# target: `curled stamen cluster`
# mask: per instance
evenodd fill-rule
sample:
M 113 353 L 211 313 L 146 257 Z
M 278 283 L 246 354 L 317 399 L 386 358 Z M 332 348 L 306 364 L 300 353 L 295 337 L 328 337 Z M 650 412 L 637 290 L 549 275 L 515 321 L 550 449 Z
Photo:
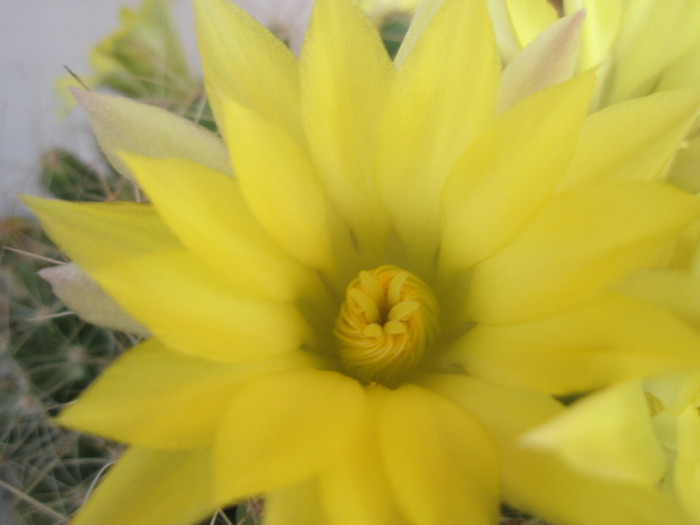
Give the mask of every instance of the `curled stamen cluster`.
M 379 383 L 391 386 L 399 383 L 423 358 L 427 348 L 435 339 L 438 333 L 438 304 L 430 288 L 416 276 L 395 266 L 385 265 L 369 271 L 361 271 L 358 277 L 349 284 L 340 314 L 336 321 L 334 332 L 339 344 L 339 356 L 348 371 L 362 381 Z

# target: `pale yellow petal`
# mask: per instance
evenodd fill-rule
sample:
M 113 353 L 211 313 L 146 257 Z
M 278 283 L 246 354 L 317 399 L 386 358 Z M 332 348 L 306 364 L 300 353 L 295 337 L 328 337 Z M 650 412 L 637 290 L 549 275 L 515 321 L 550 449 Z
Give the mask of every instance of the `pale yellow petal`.
M 584 120 L 594 79 L 592 75 L 582 75 L 562 84 L 554 85 L 523 100 L 503 115 L 473 142 L 456 164 L 446 182 L 442 197 L 442 230 L 441 265 L 448 274 L 463 270 L 493 255 L 512 239 L 539 210 L 550 196 L 569 163 L 576 144 L 578 133 Z
M 320 178 L 330 198 L 350 227 L 357 240 L 359 250 L 373 254 L 383 247 L 388 228 L 375 186 L 373 161 L 378 126 L 393 75 L 392 64 L 375 28 L 351 0 L 318 0 L 315 4 L 301 54 L 301 79 L 304 122 L 313 161 L 318 169 Z
M 388 477 L 379 441 L 378 424 L 382 399 L 387 395 L 386 388 L 376 385 L 367 388 L 368 403 L 368 411 L 359 431 L 342 456 L 333 466 L 321 472 L 318 481 L 328 515 L 328 523 L 334 525 L 355 525 L 359 523 L 366 525 L 408 525 L 409 521 L 399 508 Z
M 246 495 L 269 491 L 302 481 L 330 466 L 339 458 L 357 431 L 365 410 L 365 395 L 359 383 L 339 373 L 316 370 L 301 371 L 268 375 L 251 381 L 237 393 L 225 417 L 216 441 L 215 449 L 217 494 L 225 498 L 236 498 Z
M 71 521 L 71 525 L 153 525 L 157 524 L 178 525 L 190 525 L 203 519 L 224 503 L 215 499 L 212 483 L 211 453 L 207 448 L 172 451 L 153 450 L 134 446 L 124 454 L 99 483 L 95 492 Z
M 488 4 L 489 12 L 493 22 L 496 40 L 501 56 L 504 65 L 508 65 L 522 48 L 517 38 L 505 0 L 488 0 Z
M 191 355 L 227 362 L 252 362 L 280 356 L 296 348 L 310 338 L 308 326 L 297 309 L 291 303 L 272 303 L 243 291 L 184 250 L 171 250 L 123 261 L 112 266 L 92 270 L 91 275 L 128 313 L 148 327 L 152 333 L 172 348 Z
M 201 359 L 170 350 L 156 339 L 151 339 L 129 350 L 112 364 L 81 396 L 77 402 L 68 406 L 57 419 L 60 424 L 115 440 L 141 446 L 166 449 L 203 447 L 212 441 L 236 389 L 245 381 L 262 374 L 311 365 L 311 357 L 301 353 L 288 355 L 280 359 L 252 365 L 229 365 Z
M 266 119 L 280 126 L 300 140 L 302 135 L 301 126 L 297 61 L 289 49 L 270 32 L 230 0 L 194 1 L 197 39 L 208 94 L 217 121 L 221 127 L 225 111 L 222 103 L 231 99 L 256 111 Z
M 649 405 L 639 382 L 632 381 L 615 385 L 587 396 L 572 405 L 561 415 L 528 433 L 522 438 L 527 445 L 551 451 L 576 469 L 604 479 L 616 479 L 655 488 L 666 471 L 666 457 L 655 435 L 651 421 Z
M 510 14 L 515 34 L 521 47 L 525 46 L 529 43 L 548 26 L 556 21 L 558 16 L 554 8 L 549 2 L 540 0 L 505 0 L 506 5 Z
M 585 11 L 578 11 L 557 21 L 546 28 L 517 55 L 513 61 L 508 64 L 503 73 L 498 106 L 499 113 L 505 111 L 522 99 L 548 86 L 565 81 L 573 76 L 576 63 L 576 53 L 578 49 L 578 35 L 585 16 Z
M 461 0 L 444 0 L 424 3 L 416 17 L 396 61 L 399 68 L 387 102 L 380 130 L 376 155 L 377 184 L 383 201 L 392 215 L 394 225 L 413 259 L 423 259 L 422 264 L 432 264 L 438 241 L 439 204 L 442 187 L 451 167 L 474 137 L 494 118 L 500 70 L 492 29 L 484 2 L 465 2 Z
M 700 520 L 700 501 L 697 496 L 700 488 L 700 446 L 700 416 L 697 406 L 697 400 L 686 408 L 684 412 L 678 416 L 677 439 L 677 454 L 673 470 L 673 488 L 681 504 L 695 520 Z
M 37 216 L 47 234 L 81 267 L 89 272 L 93 268 L 116 263 L 122 259 L 136 257 L 156 252 L 181 248 L 180 243 L 150 205 L 125 202 L 99 203 L 85 203 L 67 202 L 24 196 L 23 201 Z M 108 245 L 97 247 L 99 242 L 109 238 Z
M 86 322 L 114 330 L 118 330 L 145 337 L 150 335 L 147 329 L 128 315 L 83 271 L 74 264 L 70 263 L 41 269 L 37 274 L 50 283 L 54 294 L 72 311 Z
M 697 133 L 697 127 L 700 121 L 696 120 L 694 124 L 694 129 L 690 131 L 693 137 L 687 137 L 686 141 L 682 142 L 678 152 L 669 171 L 667 180 L 672 184 L 690 193 L 700 193 L 700 137 Z
M 131 177 L 131 173 L 118 155 L 122 153 L 129 153 L 143 156 L 161 158 L 173 157 L 187 159 L 223 173 L 230 174 L 231 170 L 227 151 L 221 139 L 214 133 L 183 117 L 178 116 L 163 109 L 123 97 L 96 93 L 75 89 L 72 93 L 87 112 L 100 147 L 114 168 L 125 176 Z
M 222 124 L 226 130 L 225 134 L 242 192 L 250 209 L 260 223 L 286 252 L 304 263 L 318 268 L 327 269 L 332 265 L 332 258 L 327 199 L 315 169 L 305 149 L 300 146 L 284 131 L 260 118 L 257 114 L 234 102 L 224 103 L 225 117 Z
M 586 472 L 573 469 L 554 454 L 526 446 L 518 436 L 560 413 L 563 408 L 549 396 L 493 387 L 469 377 L 442 374 L 432 378 L 430 386 L 466 407 L 485 426 L 497 445 L 501 479 L 506 503 L 537 516 L 547 522 L 571 525 L 619 525 L 623 524 L 646 525 L 691 525 L 690 521 L 684 517 L 675 504 L 663 496 L 657 489 L 616 479 L 593 476 Z
M 561 191 L 600 181 L 623 180 L 659 180 L 664 174 L 664 169 L 681 146 L 684 137 L 690 128 L 700 103 L 700 92 L 696 89 L 685 89 L 649 95 L 645 97 L 620 103 L 596 112 L 586 120 L 581 133 L 580 141 L 570 167 L 560 186 Z
M 455 345 L 453 358 L 463 366 L 468 373 L 500 385 L 541 391 L 562 395 L 591 390 L 621 380 L 681 370 L 700 365 L 700 338 L 694 330 L 662 309 L 611 293 L 580 308 L 562 315 L 535 322 L 508 326 L 478 325 Z
M 306 274 L 299 264 L 283 253 L 251 214 L 241 193 L 239 180 L 190 162 L 179 159 L 156 159 L 128 156 L 125 160 L 161 216 L 187 248 L 218 270 L 237 286 L 274 301 L 291 301 L 298 298 L 300 292 L 312 277 Z
M 271 491 L 265 495 L 264 508 L 264 515 L 265 525 L 330 525 L 325 513 L 325 508 L 321 499 L 318 486 L 315 479 L 311 479 L 289 486 Z
M 568 14 L 576 12 L 585 7 L 586 11 L 586 17 L 581 35 L 581 53 L 579 66 L 581 70 L 599 66 L 607 56 L 617 35 L 622 13 L 623 2 L 616 0 L 563 0 L 564 12 Z
M 290 304 L 270 303 L 235 286 L 195 256 L 184 250 L 149 205 L 126 203 L 95 204 L 60 202 L 26 197 L 27 202 L 40 218 L 46 231 L 78 265 L 82 267 L 128 314 L 141 323 L 170 347 L 193 355 L 226 361 L 256 361 L 283 354 L 297 347 L 308 334 L 308 327 L 295 307 Z
M 700 214 L 700 201 L 661 183 L 618 182 L 557 194 L 519 236 L 494 257 L 475 267 L 468 300 L 468 307 L 475 320 L 495 324 L 506 324 L 538 319 L 561 312 L 596 296 L 613 283 L 636 270 L 650 266 L 681 230 Z
M 395 390 L 386 392 L 379 408 L 379 439 L 388 475 L 399 505 L 410 522 L 428 525 L 467 523 L 475 525 L 487 525 L 495 522 L 498 510 L 499 495 L 496 458 L 491 441 L 481 425 L 465 410 L 431 391 L 414 385 L 404 385 Z
M 664 307 L 684 319 L 693 323 L 696 327 L 700 325 L 700 276 L 688 271 L 671 269 L 660 269 L 637 273 L 616 287 L 617 291 L 626 295 Z
M 700 25 L 700 3 L 694 0 L 678 0 L 674 2 L 651 2 L 647 0 L 629 0 L 625 5 L 612 55 L 613 65 L 603 101 L 605 105 L 647 94 L 653 89 L 660 73 L 682 55 L 698 37 L 697 29 Z

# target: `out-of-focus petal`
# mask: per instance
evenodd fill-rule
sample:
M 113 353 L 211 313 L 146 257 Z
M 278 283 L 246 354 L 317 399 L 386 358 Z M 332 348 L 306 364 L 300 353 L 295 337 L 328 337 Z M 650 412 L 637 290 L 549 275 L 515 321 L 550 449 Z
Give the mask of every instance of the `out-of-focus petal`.
M 231 174 L 229 157 L 223 142 L 216 134 L 184 118 L 157 107 L 119 96 L 102 94 L 74 89 L 73 94 L 87 112 L 100 147 L 114 168 L 124 176 L 131 177 L 131 173 L 119 155 L 125 153 L 157 158 L 183 158 L 229 175 Z
M 71 310 L 86 322 L 114 330 L 118 330 L 145 337 L 150 335 L 147 329 L 128 315 L 83 271 L 73 263 L 45 268 L 39 271 L 38 275 L 50 283 L 54 294 Z

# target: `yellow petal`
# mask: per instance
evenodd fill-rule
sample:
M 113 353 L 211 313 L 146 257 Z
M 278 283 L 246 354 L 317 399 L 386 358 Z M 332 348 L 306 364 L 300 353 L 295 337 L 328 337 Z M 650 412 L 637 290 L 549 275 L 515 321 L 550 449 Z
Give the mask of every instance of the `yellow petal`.
M 151 339 L 129 350 L 119 358 L 84 392 L 76 403 L 71 405 L 60 414 L 58 421 L 62 425 L 100 435 L 107 438 L 141 446 L 157 448 L 189 448 L 203 446 L 212 441 L 235 390 L 245 381 L 257 375 L 310 365 L 310 358 L 301 353 L 285 356 L 281 359 L 253 365 L 229 365 L 193 357 L 169 350 L 159 340 Z
M 546 28 L 516 56 L 514 60 L 508 64 L 503 73 L 498 106 L 499 113 L 503 112 L 522 99 L 550 85 L 565 81 L 573 76 L 578 45 L 578 35 L 585 16 L 585 11 L 578 11 L 557 21 Z
M 638 269 L 650 266 L 680 231 L 699 215 L 700 201 L 661 183 L 618 182 L 557 194 L 515 240 L 494 257 L 475 267 L 468 300 L 473 319 L 487 323 L 506 324 L 538 319 L 566 310 L 601 293 L 607 286 Z
M 265 495 L 264 510 L 265 525 L 329 525 L 324 506 L 320 496 L 318 487 L 315 479 L 310 479 L 303 482 L 271 491 Z
M 332 467 L 325 470 L 319 475 L 318 482 L 329 517 L 328 522 L 334 525 L 355 525 L 359 523 L 366 525 L 408 525 L 409 522 L 399 508 L 388 477 L 379 441 L 378 422 L 381 400 L 387 395 L 385 387 L 373 386 L 367 388 L 368 402 L 368 412 L 358 432 L 346 451 Z
M 414 385 L 405 385 L 382 396 L 378 419 L 380 444 L 388 474 L 399 505 L 411 523 L 432 524 L 463 523 L 486 525 L 495 522 L 498 509 L 499 495 L 496 458 L 489 438 L 481 426 L 468 412 L 430 391 Z
M 157 524 L 180 525 L 191 525 L 211 514 L 224 502 L 215 500 L 211 482 L 211 452 L 207 449 L 198 449 L 171 451 L 164 451 L 133 447 L 127 451 L 109 471 L 104 480 L 100 481 L 95 492 L 71 521 L 71 525 L 153 525 Z
M 700 365 L 700 339 L 694 330 L 663 310 L 625 297 L 609 294 L 578 309 L 560 316 L 525 324 L 506 326 L 479 325 L 456 344 L 454 356 L 468 373 L 500 385 L 541 391 L 561 395 L 592 390 L 613 382 L 646 375 L 655 375 Z
M 529 43 L 548 26 L 556 21 L 558 16 L 552 5 L 548 2 L 537 0 L 505 0 L 508 10 L 510 14 L 515 34 L 521 47 L 525 46 Z
M 509 64 L 520 51 L 522 47 L 519 42 L 515 34 L 511 17 L 506 4 L 506 0 L 488 0 L 488 4 L 489 12 L 493 22 L 496 40 L 502 59 L 504 65 Z
M 215 452 L 217 494 L 224 498 L 233 498 L 269 491 L 304 480 L 321 470 L 332 465 L 343 452 L 357 430 L 365 409 L 364 391 L 358 382 L 338 373 L 314 370 L 265 375 L 250 382 L 237 393 L 226 415 L 216 441 Z
M 580 141 L 570 167 L 559 189 L 564 190 L 578 187 L 595 182 L 617 180 L 658 180 L 663 174 L 663 170 L 678 150 L 693 121 L 700 102 L 700 93 L 694 88 L 655 94 L 611 106 L 595 113 L 587 119 L 581 132 Z
M 573 13 L 585 7 L 586 11 L 586 17 L 581 35 L 580 70 L 584 70 L 600 65 L 607 56 L 617 35 L 622 12 L 623 3 L 618 0 L 564 0 L 564 13 Z
M 228 0 L 195 1 L 195 19 L 197 39 L 209 100 L 212 105 L 217 123 L 222 124 L 225 110 L 222 103 L 230 99 L 254 110 L 270 121 L 278 125 L 300 140 L 302 133 L 301 129 L 297 62 L 291 51 L 270 32 L 234 3 Z
M 700 4 L 693 0 L 681 0 L 670 3 L 651 2 L 644 0 L 630 0 L 625 6 L 613 52 L 614 69 L 606 87 L 606 93 L 602 103 L 606 105 L 647 94 L 652 90 L 661 72 L 683 54 L 698 37 L 697 29 L 700 24 Z
M 328 195 L 355 234 L 361 251 L 376 252 L 383 243 L 388 227 L 375 187 L 373 160 L 378 126 L 393 75 L 393 67 L 376 30 L 352 0 L 318 0 L 315 5 L 301 54 L 301 79 L 304 122 L 312 157 Z
M 129 314 L 170 347 L 192 355 L 227 361 L 256 361 L 283 354 L 297 347 L 308 329 L 296 308 L 288 304 L 269 303 L 237 288 L 201 260 L 184 250 L 149 206 L 127 203 L 94 204 L 61 202 L 26 197 L 47 232 L 79 266 L 86 270 L 105 291 Z
M 46 232 L 79 266 L 88 271 L 94 268 L 111 264 L 122 259 L 141 256 L 160 251 L 182 248 L 180 243 L 150 205 L 125 202 L 101 203 L 85 203 L 67 202 L 24 196 L 23 201 L 37 216 Z M 97 242 L 109 238 L 109 242 L 102 246 Z
M 523 100 L 502 116 L 472 143 L 454 167 L 445 185 L 442 198 L 442 234 L 441 263 L 445 271 L 450 273 L 468 268 L 475 263 L 491 256 L 505 245 L 540 209 L 560 179 L 573 154 L 579 130 L 584 120 L 594 79 L 591 75 L 582 75 L 568 82 L 549 87 Z
M 690 193 L 700 193 L 700 152 L 700 138 L 694 134 L 700 121 L 696 121 L 690 132 L 693 136 L 688 138 L 681 145 L 668 176 L 668 182 Z
M 306 264 L 325 269 L 332 265 L 331 245 L 328 220 L 328 202 L 308 154 L 284 131 L 268 123 L 253 112 L 234 102 L 224 104 L 225 116 L 222 124 L 226 130 L 225 134 L 242 192 L 250 209 L 267 231 L 286 252 Z
M 280 356 L 296 348 L 309 337 L 307 324 L 298 311 L 291 303 L 271 303 L 251 295 L 236 287 L 184 250 L 171 250 L 124 261 L 117 265 L 91 271 L 92 276 L 130 314 L 149 328 L 152 333 L 172 348 L 191 355 L 227 362 L 252 362 Z
M 698 444 L 700 440 L 700 417 L 696 403 L 692 403 L 678 418 L 677 439 L 677 454 L 673 470 L 672 481 L 675 493 L 681 504 L 695 520 L 700 519 L 700 502 L 697 496 L 700 485 L 700 448 Z
M 173 157 L 187 159 L 223 173 L 230 174 L 231 170 L 227 151 L 221 139 L 214 133 L 185 119 L 160 108 L 122 97 L 89 92 L 75 89 L 72 93 L 87 112 L 100 147 L 114 168 L 124 176 L 131 177 L 131 173 L 118 155 L 125 152 L 144 156 L 162 158 Z
M 236 285 L 273 301 L 290 301 L 296 299 L 310 277 L 304 275 L 299 265 L 280 250 L 257 222 L 248 209 L 239 188 L 239 181 L 194 163 L 178 159 L 153 159 L 129 156 L 124 159 L 166 223 L 187 247 L 218 270 Z
M 390 211 L 396 228 L 408 248 L 415 247 L 414 259 L 421 256 L 431 265 L 438 242 L 438 217 L 441 189 L 451 167 L 471 141 L 494 117 L 500 67 L 493 39 L 493 33 L 485 3 L 459 0 L 438 0 L 424 3 L 416 16 L 396 60 L 399 67 L 383 116 L 376 156 L 377 182 L 383 201 Z
M 611 478 L 598 477 L 584 471 L 576 470 L 552 453 L 525 446 L 518 436 L 558 414 L 563 409 L 549 396 L 493 387 L 469 377 L 443 374 L 431 380 L 431 387 L 466 407 L 485 426 L 497 445 L 503 490 L 506 503 L 530 513 L 548 522 L 578 525 L 619 525 L 623 524 L 646 525 L 691 525 L 674 504 L 656 489 Z
M 71 310 L 77 314 L 84 321 L 113 330 L 118 330 L 144 337 L 151 335 L 145 327 L 130 317 L 83 271 L 74 264 L 70 263 L 42 269 L 37 274 L 50 283 L 54 294 Z
M 632 276 L 617 287 L 617 291 L 631 297 L 664 307 L 684 319 L 700 327 L 700 276 L 687 271 L 668 269 L 641 272 Z
M 648 402 L 638 380 L 616 385 L 589 395 L 569 407 L 562 415 L 526 434 L 522 439 L 529 445 L 553 452 L 575 468 L 605 479 L 618 479 L 655 488 L 666 471 L 666 460 L 664 452 L 657 440 L 652 426 Z

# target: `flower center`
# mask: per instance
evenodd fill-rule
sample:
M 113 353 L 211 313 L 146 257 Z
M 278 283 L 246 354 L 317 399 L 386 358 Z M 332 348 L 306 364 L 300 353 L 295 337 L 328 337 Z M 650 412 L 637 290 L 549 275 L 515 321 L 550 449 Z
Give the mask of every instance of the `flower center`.
M 439 308 L 431 289 L 421 280 L 411 273 L 391 265 L 385 265 L 369 271 L 362 271 L 348 286 L 345 301 L 336 320 L 334 332 L 339 344 L 339 357 L 349 372 L 362 381 L 379 383 L 391 386 L 398 385 L 406 375 L 413 371 L 423 358 L 428 347 L 435 341 L 439 330 Z

